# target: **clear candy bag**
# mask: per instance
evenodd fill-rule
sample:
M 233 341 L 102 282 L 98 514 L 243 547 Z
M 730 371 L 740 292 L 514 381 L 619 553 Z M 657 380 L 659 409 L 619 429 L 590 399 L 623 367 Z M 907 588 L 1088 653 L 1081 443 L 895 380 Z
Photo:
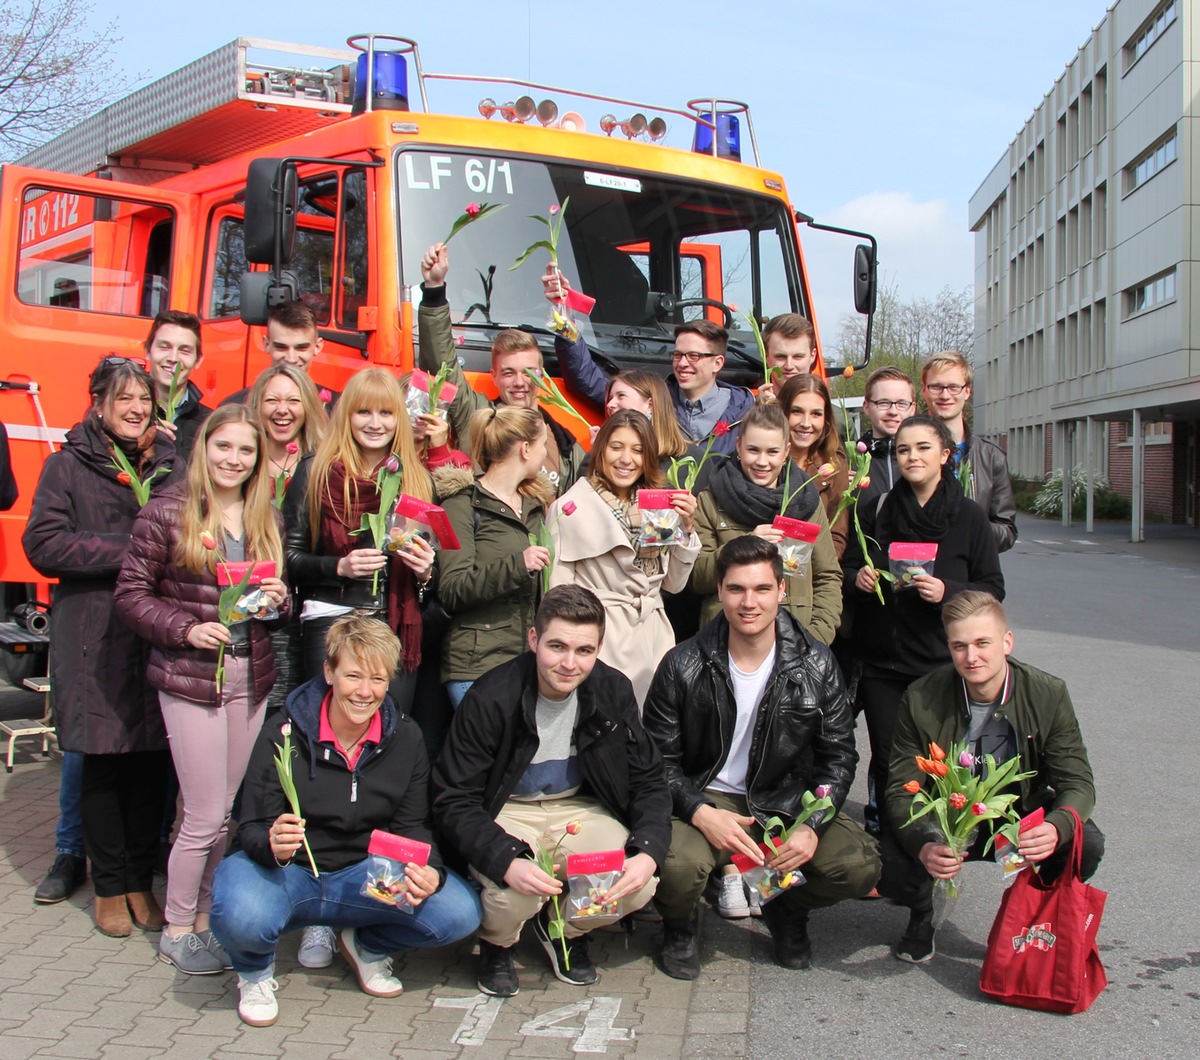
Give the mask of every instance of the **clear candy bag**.
M 623 850 L 608 851 L 567 855 L 566 866 L 568 890 L 567 905 L 567 919 L 571 921 L 585 921 L 598 917 L 620 917 L 622 909 L 622 899 L 606 900 L 605 895 L 618 881 L 622 873 L 625 859 Z
M 679 491 L 668 489 L 640 489 L 638 493 L 638 505 L 642 523 L 637 545 L 638 549 L 652 547 L 664 548 L 684 544 L 690 535 L 684 533 L 681 526 L 679 513 L 671 506 L 671 496 Z
M 820 525 L 780 515 L 774 518 L 772 526 L 782 531 L 784 536 L 778 546 L 783 562 L 784 573 L 788 576 L 803 576 L 807 571 L 815 543 L 821 529 Z
M 253 619 L 268 621 L 278 618 L 279 613 L 260 586 L 263 579 L 276 577 L 276 564 L 272 561 L 236 561 L 232 562 L 218 562 L 217 567 L 217 583 L 219 588 L 241 585 L 249 573 L 245 591 L 238 598 L 229 611 L 229 626 L 236 625 Z
M 895 588 L 899 590 L 913 587 L 913 577 L 920 574 L 933 575 L 938 547 L 937 543 L 894 542 L 888 547 L 889 571 L 895 577 Z
M 401 494 L 387 520 L 387 538 L 383 547 L 384 552 L 397 552 L 404 548 L 413 537 L 420 536 L 436 550 L 440 548 L 454 550 L 460 548 L 460 544 L 444 510 L 437 505 L 417 499 L 406 494 Z
M 423 866 L 427 864 L 430 851 L 430 844 L 408 839 L 378 830 L 374 830 L 369 841 L 366 874 L 360 893 L 384 904 L 394 906 L 402 911 L 411 912 L 414 906 L 408 897 L 409 886 L 405 867 L 411 863 Z
M 807 880 L 799 868 L 780 872 L 765 865 L 755 865 L 749 856 L 741 853 L 732 855 L 731 861 L 738 869 L 746 886 L 755 891 L 762 903 L 768 902 L 793 887 L 803 884 Z M 774 857 L 774 850 L 760 842 L 759 847 L 765 858 Z
M 406 407 L 409 417 L 414 420 L 433 411 L 440 419 L 445 420 L 448 415 L 448 409 L 457 393 L 457 385 L 444 380 L 438 383 L 436 378 L 420 369 L 413 369 L 406 394 Z M 436 391 L 431 395 L 431 388 Z

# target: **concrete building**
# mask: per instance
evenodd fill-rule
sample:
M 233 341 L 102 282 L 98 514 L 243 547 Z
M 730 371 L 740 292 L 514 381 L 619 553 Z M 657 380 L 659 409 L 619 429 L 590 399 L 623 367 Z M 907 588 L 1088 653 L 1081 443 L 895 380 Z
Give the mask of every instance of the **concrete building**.
M 1014 476 L 1038 480 L 1052 469 L 1082 465 L 1134 501 L 1133 540 L 1142 540 L 1144 513 L 1200 527 L 1200 297 L 1200 6 L 1179 0 L 1117 0 L 1107 12 L 974 194 L 968 210 L 975 237 L 975 429 L 1004 445 Z

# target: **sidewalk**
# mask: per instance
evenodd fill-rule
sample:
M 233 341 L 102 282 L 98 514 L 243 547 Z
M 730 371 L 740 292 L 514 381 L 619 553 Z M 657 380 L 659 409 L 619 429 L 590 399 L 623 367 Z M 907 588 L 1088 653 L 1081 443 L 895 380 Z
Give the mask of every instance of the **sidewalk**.
M 327 971 L 302 970 L 295 961 L 298 933 L 285 940 L 278 961 L 280 1020 L 273 1028 L 251 1029 L 238 1021 L 234 975 L 187 977 L 157 960 L 155 934 L 109 939 L 92 929 L 90 888 L 86 885 L 68 903 L 35 906 L 31 895 L 52 861 L 60 756 L 42 759 L 33 740 L 19 743 L 14 773 L 0 776 L 0 1029 L 5 1060 L 35 1056 L 140 1058 L 169 1055 L 174 1060 L 217 1057 L 362 1058 L 397 1056 L 410 1060 L 434 1060 L 464 1056 L 479 1060 L 519 1057 L 569 1058 L 579 1054 L 696 1060 L 747 1055 L 753 936 L 767 933 L 757 921 L 728 923 L 706 910 L 702 978 L 693 984 L 671 980 L 653 966 L 661 927 L 640 922 L 631 938 L 616 930 L 593 935 L 592 952 L 601 973 L 600 983 L 585 991 L 555 981 L 540 946 L 526 939 L 519 950 L 521 994 L 508 1000 L 486 998 L 475 990 L 473 947 L 423 952 L 395 962 L 407 992 L 400 998 L 382 1001 L 362 994 L 340 956 Z M 9 718 L 40 711 L 40 698 L 5 687 L 0 692 L 0 714 Z M 755 948 L 757 961 L 765 959 L 762 941 Z
M 1087 533 L 1082 519 L 1065 528 L 1058 519 L 1041 519 L 1022 512 L 1017 517 L 1019 535 L 1017 547 L 1030 546 L 1040 539 L 1127 553 L 1171 565 L 1200 570 L 1200 529 L 1182 525 L 1148 523 L 1145 528 L 1146 541 L 1139 543 L 1130 541 L 1130 527 L 1128 521 L 1096 521 L 1094 533 Z

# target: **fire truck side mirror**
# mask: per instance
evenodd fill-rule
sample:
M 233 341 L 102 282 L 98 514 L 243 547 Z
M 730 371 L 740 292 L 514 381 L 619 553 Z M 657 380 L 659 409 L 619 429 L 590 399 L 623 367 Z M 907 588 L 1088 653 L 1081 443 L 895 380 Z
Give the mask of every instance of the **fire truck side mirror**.
M 291 261 L 294 249 L 298 192 L 296 170 L 294 164 L 285 164 L 278 159 L 260 158 L 252 161 L 248 169 L 244 213 L 244 241 L 246 261 L 250 263 L 271 265 L 276 272 Z
M 240 301 L 239 315 L 243 323 L 254 326 L 263 326 L 267 324 L 270 309 L 285 302 L 298 300 L 299 285 L 295 276 L 292 272 L 247 272 L 242 274 L 239 287 Z
M 854 271 L 854 303 L 858 314 L 868 315 L 874 312 L 876 305 L 876 263 L 872 249 L 869 245 L 861 244 L 855 248 Z

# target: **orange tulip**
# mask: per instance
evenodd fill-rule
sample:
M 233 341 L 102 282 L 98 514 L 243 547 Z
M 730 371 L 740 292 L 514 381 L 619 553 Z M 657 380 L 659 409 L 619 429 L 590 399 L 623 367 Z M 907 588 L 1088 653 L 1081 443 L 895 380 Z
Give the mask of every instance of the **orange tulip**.
M 935 763 L 931 760 L 920 756 L 916 756 L 915 760 L 918 768 L 923 772 L 929 774 L 935 774 Z
M 942 761 L 946 758 L 946 754 L 936 742 L 929 743 L 930 757 L 936 761 Z
M 921 784 L 916 778 L 905 783 L 904 790 L 910 794 L 917 794 L 921 789 Z
M 854 375 L 855 371 L 853 365 L 847 365 L 843 370 L 843 378 L 850 378 Z
M 937 777 L 945 777 L 948 772 L 948 765 L 944 762 L 930 762 L 931 768 L 930 772 Z

